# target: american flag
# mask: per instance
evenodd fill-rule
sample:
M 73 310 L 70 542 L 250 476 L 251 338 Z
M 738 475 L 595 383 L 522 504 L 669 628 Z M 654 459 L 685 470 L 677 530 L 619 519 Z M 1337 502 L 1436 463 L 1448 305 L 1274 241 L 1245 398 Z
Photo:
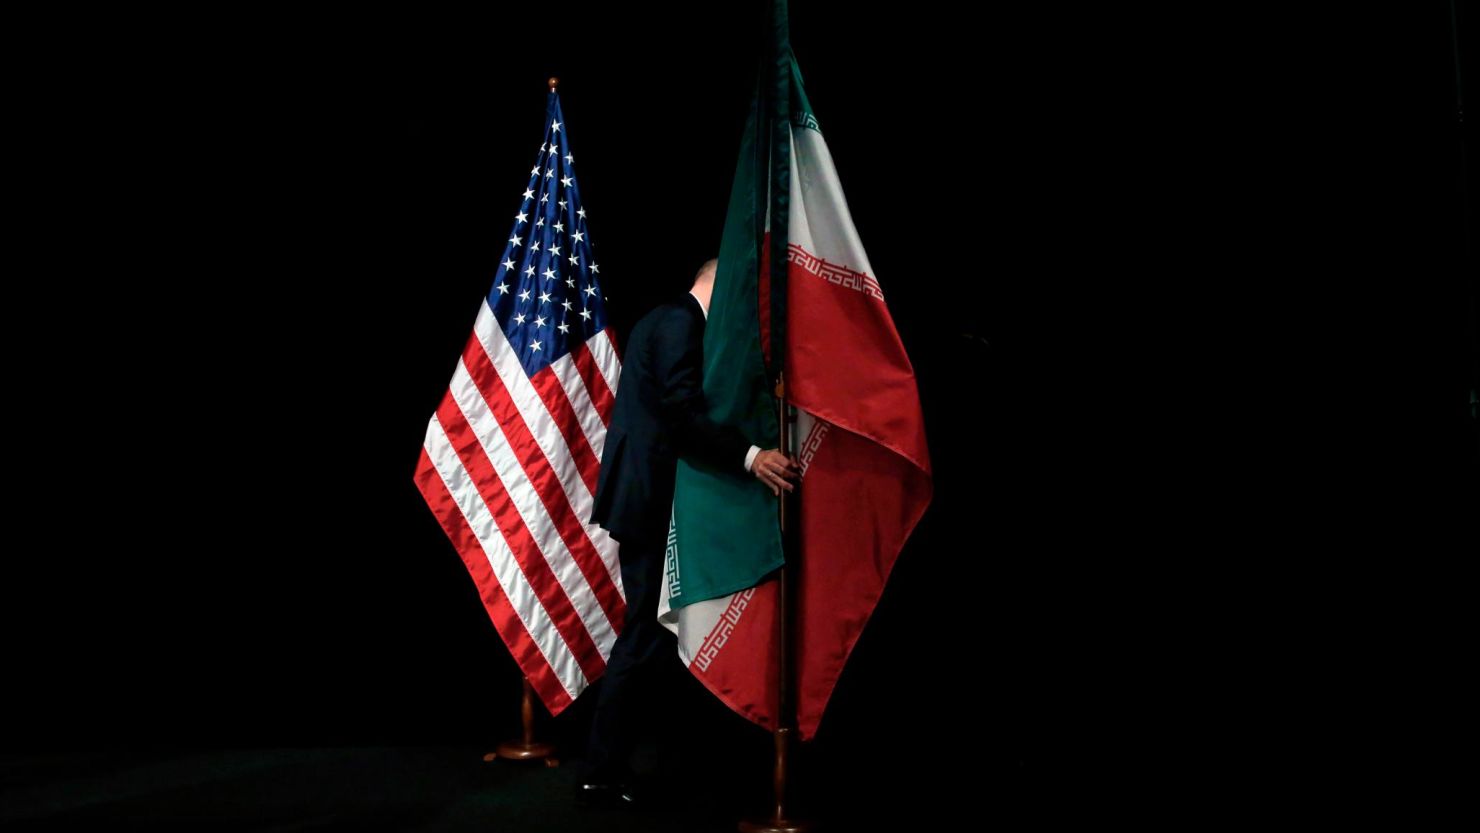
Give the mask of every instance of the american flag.
M 574 171 L 574 160 L 557 93 L 550 91 L 545 132 L 493 281 L 444 398 L 430 420 L 415 477 L 418 487 L 467 566 L 496 629 L 549 711 L 557 715 L 601 674 L 626 612 L 615 543 L 602 528 L 588 525 L 602 451 L 620 373 L 620 360 L 608 324 L 600 281 Z

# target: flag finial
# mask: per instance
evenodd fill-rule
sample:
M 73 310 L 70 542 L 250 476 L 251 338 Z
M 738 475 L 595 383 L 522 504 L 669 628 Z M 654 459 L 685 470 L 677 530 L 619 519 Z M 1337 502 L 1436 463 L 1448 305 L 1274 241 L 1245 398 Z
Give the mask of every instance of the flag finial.
M 555 93 L 559 81 L 558 77 L 553 77 L 553 76 L 548 79 L 548 85 L 551 93 Z

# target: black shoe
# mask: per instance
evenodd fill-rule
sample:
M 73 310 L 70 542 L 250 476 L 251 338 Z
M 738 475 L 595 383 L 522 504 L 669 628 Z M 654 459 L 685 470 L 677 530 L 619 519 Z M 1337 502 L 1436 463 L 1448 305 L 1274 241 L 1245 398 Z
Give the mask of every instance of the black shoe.
M 633 808 L 643 806 L 643 800 L 638 790 L 630 783 L 615 782 L 617 783 L 576 783 L 576 801 L 579 806 L 604 808 L 623 807 Z

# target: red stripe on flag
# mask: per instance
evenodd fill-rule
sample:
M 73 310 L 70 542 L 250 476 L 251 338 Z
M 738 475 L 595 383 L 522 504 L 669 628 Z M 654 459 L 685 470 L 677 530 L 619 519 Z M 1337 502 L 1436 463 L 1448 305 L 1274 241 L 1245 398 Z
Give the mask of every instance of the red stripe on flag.
M 528 527 L 516 509 L 503 483 L 454 398 L 448 395 L 438 409 L 437 418 L 487 506 L 507 544 L 545 611 L 589 680 L 597 679 L 606 667 L 598 648 L 538 547 Z
M 519 667 L 552 715 L 558 715 L 573 701 L 517 615 L 494 575 L 483 549 L 424 448 L 418 462 L 414 478 L 419 490 L 467 567 L 496 630 L 510 651 Z
M 914 371 L 885 304 L 867 294 L 820 279 L 793 260 L 788 267 L 787 333 L 787 399 L 804 410 L 873 441 L 906 458 L 928 476 L 930 465 Z M 848 362 L 838 363 L 838 345 L 847 345 Z
M 797 572 L 798 606 L 796 634 L 798 730 L 804 741 L 813 737 L 846 661 L 877 604 L 902 548 L 929 505 L 933 491 L 932 479 L 908 459 L 864 437 L 834 426 L 817 449 L 804 476 L 800 531 L 801 558 Z
M 572 361 L 588 392 L 604 425 L 609 426 L 614 404 L 614 397 L 604 378 L 596 365 L 595 357 L 585 342 L 581 342 L 571 353 Z
M 612 626 L 619 634 L 626 615 L 625 603 L 602 559 L 587 535 L 556 474 L 513 402 L 502 380 L 479 340 L 471 338 L 464 353 L 464 365 L 502 430 L 510 446 L 556 529 Z M 540 379 L 549 380 L 564 395 L 552 370 L 547 367 L 530 380 L 537 391 L 541 386 Z M 567 416 L 551 413 L 564 433 L 575 416 L 567 398 L 565 403 Z M 577 427 L 574 432 L 579 437 L 587 455 L 592 453 L 581 431 Z

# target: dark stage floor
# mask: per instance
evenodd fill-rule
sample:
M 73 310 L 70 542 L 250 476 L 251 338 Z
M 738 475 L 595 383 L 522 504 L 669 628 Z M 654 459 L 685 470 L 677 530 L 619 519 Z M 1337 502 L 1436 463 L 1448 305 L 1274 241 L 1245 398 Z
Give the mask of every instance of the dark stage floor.
M 568 762 L 559 768 L 480 760 L 482 750 L 442 748 L 341 748 L 205 751 L 124 755 L 118 753 L 12 756 L 5 758 L 0 807 L 0 826 L 9 831 L 37 829 L 80 830 L 165 829 L 301 831 L 338 830 L 490 831 L 568 831 L 732 833 L 741 808 L 758 797 L 742 795 L 753 785 L 706 779 L 694 772 L 648 811 L 587 810 L 573 806 L 570 795 L 577 769 Z M 826 830 L 871 830 L 874 821 L 904 811 L 908 796 L 856 795 L 854 804 L 830 809 Z M 1005 805 L 990 801 L 990 787 L 972 801 L 999 813 Z

